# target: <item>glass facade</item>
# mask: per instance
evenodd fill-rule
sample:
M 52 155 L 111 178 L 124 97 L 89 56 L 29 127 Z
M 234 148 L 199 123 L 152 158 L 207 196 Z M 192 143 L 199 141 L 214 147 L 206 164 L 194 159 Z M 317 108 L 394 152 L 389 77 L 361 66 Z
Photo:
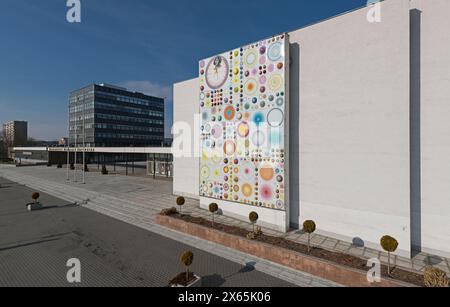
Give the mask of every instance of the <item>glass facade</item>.
M 89 86 L 71 93 L 69 99 L 69 116 L 70 120 L 69 131 L 69 138 L 70 146 L 83 146 L 83 137 L 85 137 L 85 147 L 161 147 L 164 141 L 164 99 L 131 92 L 115 86 L 93 84 Z

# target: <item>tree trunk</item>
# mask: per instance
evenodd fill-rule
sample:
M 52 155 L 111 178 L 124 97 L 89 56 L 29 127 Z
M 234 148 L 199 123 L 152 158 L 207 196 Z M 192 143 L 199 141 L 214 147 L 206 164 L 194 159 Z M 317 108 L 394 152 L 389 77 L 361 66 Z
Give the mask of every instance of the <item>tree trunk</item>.
M 186 273 L 186 285 L 188 283 L 189 279 L 189 269 L 187 266 Z
M 212 225 L 214 228 L 214 212 L 212 215 Z
M 310 245 L 310 234 L 308 234 L 308 252 L 309 254 L 311 250 Z
M 388 275 L 390 276 L 391 275 L 390 264 L 390 252 L 388 252 Z

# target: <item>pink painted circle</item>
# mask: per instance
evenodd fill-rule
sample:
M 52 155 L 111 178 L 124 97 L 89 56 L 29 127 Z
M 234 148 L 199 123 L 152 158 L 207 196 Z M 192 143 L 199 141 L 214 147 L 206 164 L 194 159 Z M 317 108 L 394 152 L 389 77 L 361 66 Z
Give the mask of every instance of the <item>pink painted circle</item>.
M 260 193 L 261 199 L 265 201 L 269 201 L 271 200 L 273 196 L 273 192 L 271 187 L 268 185 L 263 185 L 261 188 Z
M 248 181 L 252 181 L 255 177 L 255 167 L 253 163 L 249 162 L 244 162 L 246 163 L 243 163 L 240 169 L 240 177 Z
M 216 125 L 212 128 L 211 132 L 212 136 L 217 139 L 221 138 L 222 136 L 223 130 L 221 126 L 220 125 Z
M 267 77 L 263 75 L 263 77 L 262 75 L 259 79 L 260 84 L 264 85 L 264 83 L 265 85 L 267 81 Z

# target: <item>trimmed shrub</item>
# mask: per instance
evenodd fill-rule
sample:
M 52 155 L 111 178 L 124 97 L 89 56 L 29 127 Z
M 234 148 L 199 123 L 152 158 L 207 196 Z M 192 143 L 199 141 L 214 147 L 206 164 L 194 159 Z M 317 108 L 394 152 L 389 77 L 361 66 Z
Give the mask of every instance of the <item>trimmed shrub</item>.
M 214 218 L 216 213 L 218 212 L 219 208 L 218 204 L 214 203 L 211 203 L 209 206 L 209 210 L 212 214 L 212 224 L 214 227 Z
M 192 264 L 194 259 L 194 254 L 190 251 L 186 251 L 182 253 L 180 259 L 181 263 L 186 267 L 186 280 L 189 280 L 189 268 Z
M 253 233 L 255 233 L 255 226 L 257 222 L 259 219 L 259 215 L 255 212 L 251 212 L 249 215 L 249 219 L 252 224 L 253 228 Z
M 443 271 L 439 269 L 429 266 L 430 267 L 427 267 L 424 273 L 424 283 L 426 287 L 433 288 L 442 288 L 449 287 L 449 279 L 446 273 L 446 272 Z
M 388 252 L 388 275 L 391 275 L 391 263 L 390 259 L 391 257 L 391 253 L 395 252 L 397 249 L 399 245 L 398 241 L 394 238 L 390 236 L 386 235 L 381 238 L 380 243 L 381 247 L 387 252 Z
M 179 196 L 176 200 L 176 203 L 179 207 L 180 208 L 179 212 L 181 215 L 182 210 L 182 206 L 186 205 L 185 204 L 185 198 L 180 196 L 180 198 Z
M 32 198 L 35 203 L 37 202 L 40 197 L 40 194 L 38 192 L 34 192 L 32 195 Z
M 316 230 L 316 226 L 315 222 L 311 220 L 308 220 L 303 223 L 303 231 L 308 234 L 308 253 L 312 252 L 311 251 L 311 243 L 310 245 L 311 238 L 311 234 L 313 234 Z
M 108 175 L 109 173 L 105 165 L 103 165 L 102 168 L 101 172 L 103 176 L 104 175 Z

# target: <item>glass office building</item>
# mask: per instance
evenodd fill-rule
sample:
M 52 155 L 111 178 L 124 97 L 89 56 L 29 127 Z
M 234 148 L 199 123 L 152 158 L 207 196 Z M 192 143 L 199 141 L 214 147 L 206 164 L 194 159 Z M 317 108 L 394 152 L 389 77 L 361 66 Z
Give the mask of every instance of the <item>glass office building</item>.
M 86 147 L 157 147 L 162 146 L 164 139 L 164 99 L 150 96 L 135 92 L 131 92 L 124 88 L 105 84 L 93 84 L 71 93 L 69 99 L 69 112 L 70 124 L 69 141 L 71 146 L 83 146 L 83 140 Z

